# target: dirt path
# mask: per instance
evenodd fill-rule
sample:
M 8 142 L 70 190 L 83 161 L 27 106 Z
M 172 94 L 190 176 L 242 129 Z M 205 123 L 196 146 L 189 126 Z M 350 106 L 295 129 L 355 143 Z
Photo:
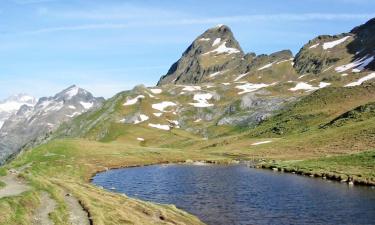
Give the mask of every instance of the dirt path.
M 33 225 L 53 225 L 54 223 L 50 220 L 49 215 L 52 211 L 53 212 L 56 206 L 56 202 L 52 199 L 50 197 L 48 193 L 44 192 L 42 192 L 41 197 L 41 206 L 37 209 L 33 219 Z
M 90 225 L 89 216 L 88 214 L 83 208 L 79 202 L 77 198 L 68 193 L 65 193 L 65 197 L 64 198 L 69 210 L 70 217 L 69 218 L 71 224 L 74 225 Z
M 16 173 L 11 173 L 5 176 L 1 177 L 0 176 L 0 181 L 4 182 L 6 186 L 0 189 L 0 198 L 7 197 L 15 196 L 20 194 L 31 189 L 30 188 L 25 181 L 19 178 L 18 178 Z
M 0 189 L 0 198 L 6 197 L 10 197 L 19 195 L 26 191 L 30 190 L 31 188 L 24 180 L 18 177 L 19 171 L 15 170 L 10 170 L 6 176 L 0 177 L 0 181 L 4 182 L 6 186 Z M 64 194 L 64 199 L 68 207 L 69 213 L 69 220 L 70 224 L 75 225 L 91 225 L 89 218 L 88 212 L 83 208 L 78 199 L 66 191 Z M 33 217 L 32 225 L 53 225 L 53 222 L 50 220 L 49 215 L 56 207 L 56 202 L 51 198 L 47 192 L 41 192 L 41 205 L 37 208 Z

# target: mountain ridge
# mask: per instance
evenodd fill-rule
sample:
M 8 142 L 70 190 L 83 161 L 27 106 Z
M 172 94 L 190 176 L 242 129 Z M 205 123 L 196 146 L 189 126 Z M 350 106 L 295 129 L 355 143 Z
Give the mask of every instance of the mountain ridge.
M 0 131 L 0 163 L 2 163 L 10 156 L 18 153 L 21 149 L 33 146 L 41 142 L 51 134 L 62 123 L 70 120 L 76 116 L 94 108 L 99 107 L 104 98 L 95 98 L 92 94 L 85 90 L 74 85 L 73 85 L 50 97 L 42 97 L 33 105 L 23 105 L 5 121 Z

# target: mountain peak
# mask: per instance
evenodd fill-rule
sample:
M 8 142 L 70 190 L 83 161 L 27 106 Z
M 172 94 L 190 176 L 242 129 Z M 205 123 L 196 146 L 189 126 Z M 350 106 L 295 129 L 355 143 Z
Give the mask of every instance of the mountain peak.
M 210 74 L 217 73 L 217 72 L 227 70 L 234 67 L 245 56 L 240 46 L 229 27 L 225 25 L 219 25 L 207 30 L 196 38 L 193 42 L 184 52 L 181 58 L 170 67 L 167 74 L 162 77 L 158 83 L 160 85 L 171 83 L 177 84 L 178 83 L 198 83 L 210 80 Z
M 90 93 L 84 89 L 79 87 L 76 85 L 72 85 L 67 88 L 63 90 L 57 94 L 56 93 L 55 98 L 64 98 L 65 100 L 69 100 L 77 96 L 82 96 L 91 95 L 91 93 Z

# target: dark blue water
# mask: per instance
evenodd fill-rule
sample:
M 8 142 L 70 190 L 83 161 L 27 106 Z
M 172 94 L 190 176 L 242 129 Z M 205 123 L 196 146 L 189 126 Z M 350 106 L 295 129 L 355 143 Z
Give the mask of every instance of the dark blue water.
M 94 177 L 93 183 L 104 188 L 124 193 L 129 196 L 149 201 L 172 204 L 199 217 L 203 221 L 210 225 L 251 224 L 375 224 L 375 190 L 368 187 L 353 187 L 343 184 L 289 174 L 285 174 L 264 170 L 258 170 L 239 165 L 235 166 L 220 166 L 214 165 L 204 166 L 182 165 L 160 165 L 112 170 L 99 174 Z

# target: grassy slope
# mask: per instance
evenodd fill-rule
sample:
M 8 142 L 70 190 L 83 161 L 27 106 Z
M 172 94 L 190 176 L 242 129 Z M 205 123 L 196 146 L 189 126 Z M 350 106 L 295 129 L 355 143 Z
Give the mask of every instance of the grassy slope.
M 313 93 L 252 130 L 246 130 L 228 127 L 212 127 L 208 130 L 217 138 L 204 139 L 180 129 L 174 129 L 168 132 L 154 129 L 144 126 L 119 124 L 115 121 L 123 116 L 123 103 L 127 94 L 121 94 L 109 100 L 101 110 L 85 114 L 77 118 L 73 127 L 72 134 L 86 139 L 62 139 L 53 141 L 22 154 L 6 168 L 32 165 L 22 174 L 34 188 L 20 197 L 0 199 L 0 224 L 29 224 L 33 210 L 40 204 L 39 193 L 43 190 L 49 192 L 58 203 L 58 207 L 51 216 L 57 224 L 67 224 L 68 213 L 63 198 L 63 190 L 68 190 L 79 198 L 92 215 L 95 224 L 162 224 L 170 221 L 179 224 L 201 224 L 196 218 L 170 206 L 157 205 L 132 199 L 105 191 L 89 184 L 89 179 L 95 172 L 117 167 L 181 161 L 188 159 L 199 160 L 217 160 L 248 159 L 265 160 L 273 166 L 296 169 L 307 172 L 334 174 L 338 176 L 347 176 L 368 181 L 375 182 L 374 165 L 374 151 L 359 153 L 375 148 L 375 118 L 367 113 L 362 116 L 355 115 L 362 119 L 347 120 L 339 126 L 323 126 L 348 111 L 374 100 L 375 94 L 374 85 L 351 88 L 326 88 Z M 271 140 L 271 143 L 253 146 L 253 142 Z M 137 141 L 137 137 L 145 138 L 144 142 Z M 142 102 L 146 108 L 149 103 Z M 4 174 L 4 168 L 0 172 Z
M 24 165 L 31 165 L 22 175 L 32 184 L 33 190 L 23 194 L 19 197 L 0 199 L 0 224 L 30 224 L 32 212 L 39 204 L 38 194 L 43 190 L 49 192 L 58 203 L 58 207 L 51 216 L 57 224 L 67 224 L 68 213 L 63 198 L 63 190 L 69 190 L 74 196 L 78 197 L 90 212 L 95 224 L 166 224 L 170 222 L 178 224 L 201 224 L 197 218 L 168 205 L 157 205 L 136 200 L 108 192 L 89 184 L 89 178 L 96 172 L 110 168 L 176 161 L 180 161 L 188 159 L 198 159 L 203 156 L 195 152 L 187 152 L 175 149 L 157 148 L 148 148 L 117 143 L 102 143 L 79 139 L 74 140 L 67 139 L 52 141 L 20 156 L 7 167 L 17 168 Z
M 370 183 L 375 184 L 375 150 L 364 152 L 339 156 L 325 157 L 317 159 L 313 159 L 300 161 L 287 161 L 279 162 L 275 164 L 268 166 L 275 166 L 281 169 L 318 175 L 319 176 L 331 177 L 335 177 L 340 180 L 345 180 L 349 179 L 361 183 Z

